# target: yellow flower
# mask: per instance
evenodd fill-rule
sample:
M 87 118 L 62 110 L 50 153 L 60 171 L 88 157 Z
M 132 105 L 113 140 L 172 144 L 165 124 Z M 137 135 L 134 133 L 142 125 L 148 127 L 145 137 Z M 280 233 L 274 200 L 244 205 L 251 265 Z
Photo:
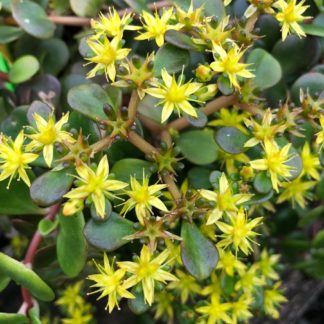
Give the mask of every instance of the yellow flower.
M 163 104 L 162 117 L 162 123 L 166 121 L 170 116 L 175 109 L 176 109 L 179 115 L 181 111 L 193 117 L 197 117 L 197 114 L 194 108 L 189 101 L 198 101 L 191 97 L 197 90 L 201 88 L 202 84 L 194 82 L 183 83 L 183 74 L 182 74 L 178 83 L 177 82 L 174 75 L 170 76 L 164 67 L 161 72 L 163 83 L 159 83 L 153 88 L 146 89 L 145 92 L 150 95 L 157 98 L 162 99 L 159 104 Z
M 205 296 L 208 295 L 217 295 L 219 296 L 222 292 L 221 281 L 219 277 L 218 278 L 215 272 L 212 272 L 211 276 L 210 277 L 210 284 L 206 286 L 202 289 L 201 294 Z
M 26 169 L 31 168 L 27 165 L 32 162 L 38 158 L 38 154 L 29 153 L 25 152 L 23 148 L 24 138 L 24 133 L 22 130 L 18 135 L 14 141 L 1 135 L 0 138 L 0 182 L 8 178 L 9 178 L 9 182 L 7 188 L 9 188 L 11 182 L 14 177 L 18 174 L 18 180 L 22 179 L 29 187 L 31 183 L 27 174 Z
M 270 141 L 274 140 L 276 134 L 281 133 L 286 129 L 286 124 L 278 122 L 272 125 L 273 118 L 274 120 L 274 115 L 272 114 L 271 109 L 267 109 L 263 116 L 261 124 L 257 123 L 254 119 L 245 119 L 245 125 L 252 128 L 253 137 L 247 141 L 244 145 L 246 147 L 252 147 L 266 140 Z
M 219 269 L 223 269 L 227 275 L 232 276 L 230 277 L 234 276 L 234 272 L 240 270 L 244 270 L 245 268 L 245 264 L 240 261 L 233 255 L 231 251 L 226 251 L 222 249 L 219 249 L 219 261 L 216 268 Z
M 320 145 L 320 149 L 321 149 L 324 143 L 324 115 L 322 116 L 321 116 L 319 120 L 320 120 L 320 124 L 322 129 L 317 133 L 316 134 L 317 138 L 316 139 L 316 143 Z
M 134 286 L 141 281 L 143 290 L 145 303 L 152 304 L 154 300 L 154 293 L 155 281 L 158 281 L 164 283 L 167 281 L 174 281 L 178 280 L 174 275 L 167 271 L 163 270 L 163 267 L 167 264 L 167 260 L 169 256 L 169 251 L 165 250 L 154 258 L 150 251 L 148 246 L 143 245 L 140 255 L 137 260 L 137 262 L 123 261 L 125 262 L 118 262 L 118 266 L 123 269 L 132 274 L 132 276 L 126 280 L 125 284 L 130 286 Z
M 149 180 L 147 176 L 144 175 L 142 185 L 137 181 L 135 177 L 131 176 L 130 181 L 131 190 L 125 192 L 130 197 L 124 204 L 121 214 L 125 215 L 131 210 L 135 207 L 135 212 L 138 219 L 141 224 L 144 225 L 144 219 L 148 219 L 148 213 L 152 213 L 152 206 L 162 211 L 167 212 L 168 210 L 164 204 L 159 198 L 161 190 L 168 186 L 164 184 L 156 184 L 149 186 Z
M 56 305 L 67 307 L 66 308 L 69 314 L 72 314 L 76 308 L 79 308 L 85 302 L 81 295 L 81 289 L 83 284 L 82 280 L 77 282 L 71 285 L 67 286 L 62 295 L 56 302 Z
M 170 293 L 164 290 L 156 294 L 155 301 L 155 307 L 156 311 L 155 314 L 154 319 L 159 319 L 167 315 L 169 320 L 173 319 L 174 313 L 173 309 L 173 305 L 175 297 Z
M 224 0 L 224 6 L 229 6 L 227 5 L 231 4 L 232 0 Z
M 125 59 L 131 50 L 127 48 L 122 49 L 120 44 L 121 42 L 121 38 L 116 36 L 111 41 L 104 35 L 103 41 L 93 38 L 89 38 L 87 42 L 90 48 L 94 52 L 94 56 L 86 59 L 91 62 L 87 64 L 95 63 L 96 65 L 87 75 L 88 79 L 94 77 L 99 72 L 104 72 L 106 76 L 107 80 L 115 81 L 116 73 L 116 69 L 115 64 L 119 61 Z
M 308 190 L 315 186 L 317 182 L 315 181 L 307 181 L 303 182 L 300 176 L 294 180 L 290 182 L 286 182 L 282 183 L 282 187 L 284 188 L 283 192 L 279 195 L 277 202 L 278 203 L 291 199 L 294 205 L 295 201 L 301 208 L 305 208 L 306 203 L 305 200 L 305 195 L 307 199 L 307 194 L 308 196 L 307 190 Z
M 220 247 L 226 247 L 232 244 L 234 246 L 236 253 L 240 249 L 244 254 L 248 255 L 253 249 L 250 242 L 257 234 L 257 233 L 253 231 L 253 228 L 259 225 L 262 220 L 262 216 L 249 221 L 242 207 L 240 209 L 236 215 L 230 214 L 229 216 L 230 224 L 218 221 L 216 224 L 223 234 L 220 236 L 224 238 L 216 244 Z
M 90 293 L 95 293 L 100 292 L 101 294 L 98 299 L 108 296 L 108 301 L 106 307 L 109 311 L 110 314 L 115 307 L 116 306 L 119 310 L 119 299 L 124 298 L 133 299 L 136 297 L 126 289 L 130 288 L 132 286 L 124 280 L 124 278 L 126 271 L 123 269 L 114 270 L 113 265 L 114 264 L 110 265 L 109 260 L 106 254 L 104 254 L 104 264 L 102 265 L 95 263 L 96 266 L 100 273 L 98 274 L 93 274 L 88 276 L 88 279 L 95 282 L 91 287 L 97 288 L 96 290 Z
M 279 280 L 279 276 L 277 272 L 275 271 L 275 267 L 278 263 L 280 256 L 281 255 L 276 254 L 270 255 L 266 249 L 264 249 L 261 254 L 260 259 L 258 262 L 254 263 L 255 267 L 260 270 L 265 279 Z
M 275 141 L 264 140 L 264 144 L 265 158 L 256 160 L 250 162 L 251 168 L 258 170 L 267 170 L 270 174 L 272 185 L 275 191 L 279 192 L 278 186 L 282 183 L 279 182 L 279 177 L 286 179 L 291 176 L 291 172 L 292 167 L 286 164 L 292 157 L 288 154 L 291 146 L 291 142 L 283 147 L 284 148 L 279 148 Z
M 209 126 L 219 126 L 234 127 L 238 128 L 241 132 L 246 134 L 248 133 L 246 129 L 242 124 L 242 123 L 250 114 L 246 112 L 240 113 L 236 109 L 230 110 L 227 108 L 222 108 L 219 113 L 219 114 L 218 118 L 208 123 Z
M 177 281 L 171 282 L 168 286 L 169 289 L 176 290 L 180 293 L 181 301 L 184 305 L 186 303 L 190 295 L 194 294 L 198 294 L 201 292 L 201 288 L 199 284 L 198 285 L 197 280 L 190 275 L 178 269 L 176 271 L 176 276 L 177 276 L 179 280 Z
M 296 34 L 300 37 L 302 36 L 306 36 L 303 30 L 298 23 L 304 21 L 302 20 L 312 18 L 307 16 L 303 16 L 303 14 L 309 6 L 303 6 L 306 0 L 303 0 L 296 4 L 296 0 L 279 0 L 272 6 L 279 10 L 275 17 L 282 25 L 281 32 L 282 30 L 282 40 L 284 41 L 288 34 L 292 32 Z
M 195 9 L 194 10 L 193 1 L 191 1 L 188 11 L 183 10 L 183 9 L 176 5 L 176 15 L 178 22 L 188 28 L 197 27 L 202 27 L 203 13 L 204 6 L 203 5 Z
M 311 153 L 309 144 L 306 142 L 303 147 L 301 154 L 301 156 L 303 164 L 303 172 L 306 174 L 319 181 L 320 179 L 320 175 L 318 171 L 316 170 L 320 167 L 320 163 L 319 158 Z
M 86 307 L 88 308 L 76 308 L 71 315 L 70 318 L 63 318 L 62 320 L 62 324 L 77 324 L 75 323 L 82 324 L 88 324 L 92 321 L 93 317 L 93 316 L 90 312 L 89 314 L 90 309 L 89 308 L 91 307 Z
M 219 180 L 219 188 L 218 192 L 203 189 L 199 191 L 202 196 L 206 199 L 212 201 L 216 203 L 216 207 L 209 212 L 207 222 L 207 226 L 214 223 L 223 216 L 223 213 L 232 214 L 238 210 L 237 205 L 241 204 L 249 200 L 254 195 L 248 194 L 233 194 L 230 186 L 225 174 L 223 172 Z
M 280 314 L 279 315 L 278 307 L 279 309 L 281 303 L 287 302 L 286 298 L 279 289 L 281 283 L 277 282 L 271 289 L 265 289 L 264 294 L 264 307 L 265 313 L 275 319 L 278 319 Z
M 244 164 L 249 163 L 250 159 L 249 158 L 245 153 L 233 154 L 225 152 L 221 150 L 219 150 L 219 161 L 222 161 L 222 165 L 225 164 L 225 167 L 228 174 L 232 174 L 238 172 L 238 169 L 236 165 L 237 163 L 235 162 L 246 163 Z
M 81 165 L 76 168 L 78 175 L 77 179 L 80 181 L 80 185 L 76 188 L 67 193 L 64 197 L 68 198 L 72 200 L 76 200 L 85 199 L 89 197 L 94 204 L 98 215 L 104 218 L 105 212 L 105 197 L 115 197 L 110 191 L 116 191 L 124 188 L 129 184 L 116 180 L 112 180 L 108 179 L 109 171 L 109 167 L 108 160 L 106 155 L 104 155 L 101 160 L 95 172 L 88 165 L 84 164 Z M 69 215 L 67 208 L 65 208 L 66 204 L 63 209 L 63 214 L 67 216 Z
M 99 15 L 100 21 L 95 20 L 91 20 L 91 26 L 95 31 L 97 36 L 106 35 L 109 37 L 117 37 L 115 36 L 122 38 L 124 30 L 138 30 L 142 28 L 138 26 L 130 25 L 132 21 L 132 13 L 125 13 L 121 18 L 117 11 L 113 8 L 109 7 L 109 12 L 107 16 L 106 16 L 101 13 Z
M 239 83 L 238 82 L 237 77 L 249 78 L 253 78 L 255 76 L 247 68 L 250 64 L 239 63 L 245 51 L 240 50 L 240 49 L 237 45 L 233 43 L 231 47 L 227 53 L 222 46 L 215 44 L 213 47 L 214 62 L 211 63 L 210 66 L 215 72 L 220 73 L 226 73 L 231 83 L 235 88 L 240 89 Z
M 56 124 L 55 122 L 53 114 L 49 116 L 48 121 L 36 113 L 33 115 L 36 125 L 36 129 L 33 130 L 35 134 L 29 135 L 28 136 L 32 141 L 25 147 L 29 150 L 37 150 L 42 149 L 45 162 L 50 168 L 53 160 L 53 152 L 55 143 L 74 143 L 75 139 L 71 135 L 71 134 L 61 129 L 68 121 L 69 117 L 69 113 L 65 114 Z
M 232 324 L 235 324 L 239 322 L 246 322 L 247 324 L 248 320 L 254 315 L 249 311 L 249 308 L 253 302 L 253 300 L 250 295 L 246 294 L 244 294 L 240 296 L 240 298 L 236 301 L 231 303 Z
M 231 308 L 231 304 L 229 303 L 222 303 L 220 300 L 220 296 L 214 293 L 211 297 L 211 301 L 208 305 L 204 306 L 197 307 L 196 310 L 198 313 L 205 314 L 208 316 L 207 324 L 211 324 L 220 323 L 222 320 L 226 323 L 232 323 L 232 321 L 228 314 L 228 312 Z
M 250 294 L 255 288 L 266 285 L 264 279 L 257 276 L 257 268 L 253 266 L 246 270 L 239 271 L 239 279 L 236 283 L 234 287 L 235 290 L 239 290 L 242 289 L 245 293 Z
M 220 45 L 226 42 L 231 32 L 231 30 L 226 30 L 227 27 L 229 23 L 229 20 L 230 16 L 226 16 L 218 23 L 213 22 L 215 21 L 208 21 L 208 19 L 205 19 L 205 24 L 200 28 L 199 37 L 200 38 L 194 38 L 193 41 L 197 44 L 207 46 L 210 48 L 214 45 Z
M 145 21 L 142 20 L 143 26 L 146 31 L 135 38 L 137 40 L 148 40 L 155 39 L 157 45 L 160 47 L 164 44 L 164 36 L 167 30 L 178 30 L 182 28 L 182 24 L 177 24 L 175 25 L 169 24 L 169 20 L 173 17 L 173 8 L 171 8 L 164 10 L 160 18 L 156 11 L 153 15 L 143 10 L 141 18 Z

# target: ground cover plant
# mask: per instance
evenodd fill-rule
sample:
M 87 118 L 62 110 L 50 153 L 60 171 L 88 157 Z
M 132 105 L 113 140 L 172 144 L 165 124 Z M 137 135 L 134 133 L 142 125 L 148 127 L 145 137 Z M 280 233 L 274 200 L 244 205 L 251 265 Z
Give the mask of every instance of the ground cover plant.
M 294 270 L 317 280 L 319 286 L 324 276 L 324 116 L 323 112 L 324 98 L 324 15 L 322 1 L 310 0 L 225 0 L 125 1 L 81 0 L 60 1 L 1 0 L 0 20 L 0 323 L 119 323 L 134 321 L 141 323 L 247 323 L 266 318 L 279 319 L 282 306 L 290 302 L 285 290 L 285 282 Z

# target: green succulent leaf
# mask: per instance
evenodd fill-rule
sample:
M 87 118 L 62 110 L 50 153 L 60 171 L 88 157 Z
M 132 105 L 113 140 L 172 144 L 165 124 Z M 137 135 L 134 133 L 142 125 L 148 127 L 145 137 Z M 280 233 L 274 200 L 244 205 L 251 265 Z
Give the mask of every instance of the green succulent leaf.
M 24 32 L 21 28 L 12 26 L 0 26 L 0 44 L 6 44 L 14 41 L 24 34 Z
M 181 48 L 187 50 L 196 51 L 200 51 L 202 50 L 201 46 L 198 45 L 194 43 L 191 37 L 181 32 L 174 30 L 170 30 L 165 33 L 165 38 L 167 42 L 175 46 L 176 47 Z
M 247 143 L 248 137 L 244 134 L 238 129 L 234 127 L 221 127 L 217 132 L 215 138 L 217 143 L 221 148 L 223 150 L 228 153 L 233 154 L 237 154 L 241 153 L 245 150 L 244 145 L 246 141 Z
M 204 236 L 194 223 L 190 224 L 190 223 L 183 221 L 181 229 L 181 236 L 183 240 L 181 246 L 181 256 L 184 266 L 189 273 L 193 276 L 200 280 L 205 279 L 209 277 L 211 273 L 215 268 L 219 258 L 217 249 L 211 241 Z
M 0 271 L 4 274 L 12 279 L 18 284 L 28 289 L 31 294 L 36 298 L 43 301 L 49 301 L 53 300 L 55 296 L 52 290 L 35 272 L 22 263 L 0 252 Z
M 190 55 L 188 50 L 183 49 L 170 44 L 166 44 L 158 50 L 155 56 L 154 63 L 154 72 L 156 76 L 161 76 L 161 71 L 164 67 L 169 73 L 174 73 L 180 71 L 189 64 L 190 59 Z
M 270 176 L 266 173 L 268 172 L 261 172 L 257 174 L 254 180 L 253 185 L 256 191 L 261 194 L 265 194 L 269 193 L 272 189 L 272 184 Z
M 24 215 L 35 214 L 42 215 L 46 213 L 46 210 L 41 208 L 34 203 L 30 196 L 29 189 L 22 181 L 13 180 L 11 184 L 9 189 L 7 189 L 7 181 L 0 182 L 0 215 Z
M 107 221 L 103 222 L 98 222 L 91 219 L 87 223 L 85 227 L 84 234 L 89 243 L 99 249 L 107 251 L 113 251 L 124 245 L 130 241 L 124 239 L 124 237 L 128 236 L 135 233 L 133 226 L 133 222 L 126 219 L 113 212 L 112 212 L 110 216 Z
M 217 160 L 218 154 L 218 148 L 216 143 L 214 139 L 213 130 L 206 128 L 202 130 L 194 130 L 185 132 L 180 135 L 176 142 L 185 158 L 189 161 L 195 164 L 200 165 L 207 165 Z
M 87 16 L 92 17 L 96 16 L 104 3 L 104 0 L 69 0 L 71 8 L 76 15 L 83 17 Z
M 13 63 L 13 64 L 8 75 L 10 82 L 18 84 L 27 81 L 37 73 L 40 67 L 38 60 L 33 56 L 29 55 L 26 55 L 21 57 Z
M 130 176 L 131 176 L 135 177 L 138 181 L 142 181 L 143 179 L 143 175 L 148 176 L 148 177 L 155 171 L 155 167 L 153 163 L 144 160 L 136 159 L 128 158 L 130 159 L 123 159 L 116 162 L 113 166 L 111 170 L 111 171 L 115 176 L 117 179 L 125 182 L 129 182 L 130 180 Z
M 33 182 L 30 189 L 30 195 L 33 201 L 37 204 L 44 207 L 50 206 L 58 202 L 62 199 L 63 195 L 68 192 L 74 180 L 72 175 L 74 171 L 73 168 L 66 168 L 58 171 L 52 170 L 47 172 L 43 174 L 34 181 Z
M 43 39 L 52 37 L 54 33 L 55 29 L 55 24 L 48 19 L 47 15 L 42 7 L 36 3 L 28 0 L 12 0 L 12 13 L 14 18 L 20 26 L 22 28 L 28 33 L 37 38 L 41 38 Z
M 252 81 L 257 87 L 261 89 L 265 89 L 273 86 L 279 82 L 282 76 L 282 73 L 280 63 L 270 54 L 266 51 L 260 48 L 258 48 L 251 51 L 247 59 L 247 63 L 252 65 L 250 67 L 254 74 L 255 74 L 255 78 L 252 79 Z
M 42 219 L 38 224 L 38 229 L 40 233 L 42 236 L 46 236 L 48 235 L 56 229 L 58 225 L 58 220 L 52 221 L 48 219 Z
M 97 84 L 92 83 L 90 84 L 84 84 L 78 85 L 69 90 L 68 95 L 68 102 L 71 108 L 84 115 L 88 117 L 97 121 L 98 118 L 103 120 L 107 119 L 103 109 L 104 105 L 108 104 L 112 105 L 111 101 L 106 91 L 102 87 Z
M 137 292 L 135 287 L 131 290 L 131 292 L 135 297 L 135 299 L 128 299 L 128 306 L 133 313 L 137 315 L 142 314 L 147 311 L 150 307 L 150 305 L 144 302 L 144 296 L 143 291 L 141 291 Z
M 61 214 L 59 214 L 59 220 L 60 228 L 59 233 L 57 239 L 57 256 L 59 264 L 61 268 L 66 275 L 71 278 L 75 277 L 81 272 L 85 265 L 87 257 L 87 244 L 83 234 L 83 230 L 85 222 L 84 217 L 82 213 L 77 213 L 76 215 L 70 216 L 64 216 Z

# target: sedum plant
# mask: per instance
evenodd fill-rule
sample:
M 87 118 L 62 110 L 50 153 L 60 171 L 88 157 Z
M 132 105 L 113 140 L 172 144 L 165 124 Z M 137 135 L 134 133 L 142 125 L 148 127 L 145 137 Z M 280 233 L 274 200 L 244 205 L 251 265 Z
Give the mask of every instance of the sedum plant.
M 152 3 L 124 1 L 132 7 L 118 12 L 111 1 L 108 6 L 101 1 L 50 1 L 51 13 L 48 17 L 43 7 L 34 1 L 2 1 L 0 41 L 8 45 L 1 47 L 0 82 L 1 129 L 0 142 L 0 227 L 11 241 L 0 254 L 0 289 L 4 297 L 12 280 L 21 287 L 21 306 L 15 313 L 0 313 L 0 323 L 104 323 L 116 315 L 120 320 L 129 309 L 137 320 L 190 323 L 246 323 L 258 317 L 279 318 L 282 305 L 289 304 L 280 274 L 284 263 L 289 269 L 296 268 L 316 278 L 323 278 L 323 232 L 321 219 L 323 215 L 324 161 L 323 65 L 319 64 L 323 48 L 323 8 L 312 1 L 281 0 L 275 1 L 176 1 Z M 55 24 L 85 26 L 76 31 Z M 77 17 L 67 16 L 72 11 Z

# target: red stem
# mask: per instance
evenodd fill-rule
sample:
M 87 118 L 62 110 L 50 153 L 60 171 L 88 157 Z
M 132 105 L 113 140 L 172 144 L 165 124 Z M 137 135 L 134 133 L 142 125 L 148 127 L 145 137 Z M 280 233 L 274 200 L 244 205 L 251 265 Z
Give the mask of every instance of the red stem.
M 43 238 L 38 230 L 36 230 L 27 250 L 23 263 L 31 267 L 32 269 L 32 265 L 38 248 Z M 32 298 L 29 292 L 26 288 L 22 287 L 21 291 L 24 303 L 26 304 L 27 310 L 31 308 L 33 304 Z M 60 207 L 61 203 L 58 203 L 50 207 L 49 212 L 45 218 L 45 219 L 49 220 L 53 220 L 58 212 Z
M 1 72 L 0 70 L 0 80 L 3 81 L 8 81 L 8 74 L 4 72 Z

